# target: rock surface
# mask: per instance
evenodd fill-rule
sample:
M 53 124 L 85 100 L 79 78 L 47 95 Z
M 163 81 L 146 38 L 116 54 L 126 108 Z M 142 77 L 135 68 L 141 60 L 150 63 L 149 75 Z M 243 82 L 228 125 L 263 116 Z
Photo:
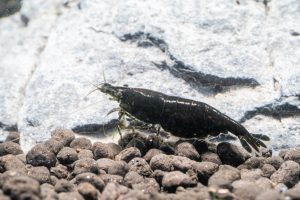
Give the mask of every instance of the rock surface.
M 116 114 L 104 117 L 112 108 L 117 107 L 116 103 L 108 99 L 106 95 L 98 92 L 85 97 L 93 88 L 92 84 L 104 82 L 104 73 L 107 82 L 116 85 L 127 84 L 131 87 L 141 87 L 155 90 L 168 94 L 203 101 L 210 104 L 236 120 L 241 120 L 249 132 L 266 134 L 272 138 L 272 148 L 278 149 L 299 144 L 300 95 L 300 60 L 299 29 L 297 25 L 300 20 L 299 1 L 295 0 L 281 1 L 277 0 L 267 1 L 200 1 L 195 0 L 170 2 L 166 0 L 161 0 L 154 4 L 151 0 L 141 1 L 137 0 L 119 1 L 115 0 L 91 1 L 84 0 L 64 1 L 23 0 L 20 11 L 10 16 L 0 18 L 0 46 L 7 47 L 0 50 L 0 83 L 0 135 L 3 139 L 9 130 L 19 130 L 21 134 L 21 145 L 26 152 L 36 143 L 48 139 L 51 131 L 58 127 L 71 128 L 79 133 L 96 132 L 97 138 L 106 139 L 101 126 L 110 127 L 112 120 L 117 118 Z M 108 140 L 112 141 L 112 132 Z

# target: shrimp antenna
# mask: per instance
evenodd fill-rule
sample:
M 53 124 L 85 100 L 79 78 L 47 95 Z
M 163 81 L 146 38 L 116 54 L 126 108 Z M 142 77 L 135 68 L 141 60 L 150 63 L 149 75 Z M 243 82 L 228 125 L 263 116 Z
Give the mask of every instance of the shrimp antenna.
M 96 90 L 100 90 L 101 88 L 98 86 L 103 84 L 102 83 L 98 85 L 92 84 L 94 83 L 88 82 L 96 88 L 91 91 L 86 95 L 83 97 L 85 98 L 91 94 L 92 93 L 96 91 Z

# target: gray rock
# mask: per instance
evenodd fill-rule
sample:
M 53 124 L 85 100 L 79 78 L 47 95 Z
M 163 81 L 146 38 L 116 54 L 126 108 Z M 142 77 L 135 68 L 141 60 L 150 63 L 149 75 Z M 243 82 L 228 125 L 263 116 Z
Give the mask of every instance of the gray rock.
M 0 187 L 3 188 L 4 183 L 9 179 L 15 177 L 24 176 L 25 174 L 23 172 L 11 170 L 9 170 L 5 172 L 0 174 Z
M 20 160 L 25 164 L 26 164 L 26 154 L 22 153 L 24 154 L 19 154 L 15 156 Z
M 138 189 L 133 189 L 135 190 L 131 190 L 122 197 L 124 200 L 139 199 L 150 199 L 150 194 L 146 193 L 145 193 L 142 191 Z
M 197 182 L 197 181 L 192 179 L 192 178 L 185 174 L 179 171 L 173 171 L 165 174 L 162 180 L 162 185 L 165 190 L 170 191 L 175 191 L 179 186 L 186 187 L 196 186 Z
M 104 170 L 106 172 L 108 172 L 109 167 L 112 166 L 115 161 L 111 159 L 107 158 L 101 158 L 97 160 L 97 164 L 99 168 L 99 169 Z
M 95 187 L 91 184 L 86 182 L 87 183 L 82 183 L 77 186 L 77 189 L 80 194 L 85 198 L 83 199 L 97 200 L 99 195 Z
M 8 155 L 0 157 L 0 169 L 2 169 L 1 172 L 7 171 L 10 170 L 17 171 L 23 173 L 25 173 L 25 164 L 19 159 L 16 156 L 12 155 Z
M 294 187 L 288 190 L 284 193 L 285 195 L 286 196 L 294 200 L 299 199 L 300 195 L 300 185 L 298 182 Z
M 208 186 L 224 188 L 228 189 L 232 189 L 231 183 L 236 180 L 240 179 L 240 172 L 239 170 L 228 165 L 222 165 L 218 168 L 220 169 L 210 177 L 208 181 Z
M 271 189 L 274 188 L 274 184 L 271 180 L 270 182 L 270 179 L 263 177 L 259 178 L 255 181 L 256 186 L 262 188 L 263 188 L 263 190 Z
M 169 94 L 203 101 L 209 103 L 236 120 L 241 119 L 247 111 L 256 111 L 256 107 L 275 102 L 280 99 L 299 107 L 299 100 L 295 95 L 299 94 L 299 68 L 294 66 L 299 66 L 299 47 L 296 27 L 299 16 L 297 11 L 298 1 L 272 1 L 264 4 L 260 1 L 239 1 L 203 2 L 193 1 L 187 5 L 180 1 L 176 3 L 165 1 L 155 4 L 151 1 L 122 1 L 80 2 L 80 6 L 69 6 L 66 10 L 61 2 L 28 1 L 24 0 L 21 13 L 31 19 L 26 30 L 19 14 L 2 19 L 0 27 L 2 41 L 1 46 L 9 46 L 11 50 L 1 50 L 1 90 L 0 98 L 1 106 L 0 121 L 11 126 L 17 124 L 20 131 L 25 137 L 21 139 L 27 150 L 37 141 L 48 139 L 51 131 L 56 127 L 70 128 L 106 124 L 109 120 L 118 117 L 115 113 L 108 117 L 103 117 L 106 113 L 118 105 L 101 94 L 94 95 L 84 99 L 84 95 L 91 89 L 89 82 L 95 83 L 103 81 L 102 70 L 109 77 L 108 82 L 118 85 L 128 84 L 133 87 L 140 87 L 152 89 Z M 268 117 L 264 113 L 253 116 L 243 123 L 251 133 L 264 133 L 272 136 L 272 146 L 280 148 L 284 145 L 294 145 L 299 135 L 297 121 L 299 117 L 283 116 L 285 120 L 280 121 L 274 118 L 271 112 Z M 95 102 L 101 102 L 97 108 L 81 109 Z M 197 80 L 200 77 L 212 77 L 218 81 Z M 218 92 L 218 95 L 205 95 L 223 90 L 227 93 Z M 183 64 L 183 70 L 178 72 L 177 67 Z M 187 72 L 196 72 L 194 77 Z M 289 137 L 284 136 L 289 131 Z M 169 84 L 164 84 L 167 79 Z M 155 75 L 155 79 L 149 78 Z M 193 82 L 195 76 L 197 81 Z
M 142 176 L 136 172 L 132 171 L 130 171 L 125 175 L 124 180 L 126 183 L 127 184 L 131 187 L 135 184 L 137 184 L 143 182 L 144 180 L 143 176 Z
M 274 173 L 273 174 L 270 179 L 274 182 L 277 183 L 283 183 L 288 187 L 290 188 L 294 186 L 299 180 L 300 168 L 299 164 L 293 161 L 285 161 L 278 170 Z
M 215 163 L 219 165 L 223 164 L 222 163 L 218 155 L 218 154 L 210 152 L 206 152 L 202 154 L 201 155 L 201 160 L 205 162 L 211 162 Z
M 286 152 L 284 156 L 284 159 L 285 161 L 290 160 L 297 162 L 299 165 L 300 163 L 300 148 L 295 148 L 293 149 L 292 149 Z
M 148 162 L 150 162 L 150 161 L 152 158 L 153 157 L 156 155 L 160 154 L 164 154 L 162 153 L 164 152 L 158 149 L 153 148 L 149 150 L 148 151 L 144 156 L 143 158 Z
M 107 173 L 110 174 L 124 176 L 128 171 L 128 166 L 126 162 L 124 161 L 114 161 L 108 168 Z
M 262 176 L 265 177 L 270 178 L 273 173 L 276 172 L 276 169 L 274 168 L 275 167 L 269 164 L 264 164 L 262 168 L 261 167 L 262 172 Z
M 83 173 L 89 172 L 94 173 L 98 173 L 99 169 L 97 162 L 93 159 L 89 158 L 84 158 L 86 159 L 81 159 L 76 161 L 75 160 L 73 173 L 77 175 Z
M 55 192 L 59 193 L 66 192 L 71 192 L 75 190 L 75 186 L 67 180 L 63 179 L 61 179 L 57 181 L 54 187 Z
M 250 170 L 246 169 L 242 169 L 240 172 L 241 174 L 241 178 L 242 180 L 253 181 L 257 180 L 262 177 L 262 170 L 260 169 L 254 169 Z
M 43 183 L 40 187 L 41 191 L 41 198 L 44 199 L 58 199 L 58 195 L 57 194 L 54 190 L 54 186 L 50 184 L 46 183 L 44 185 Z
M 172 163 L 173 161 L 173 157 L 169 155 L 161 154 L 159 154 L 153 157 L 152 158 L 150 162 L 150 166 L 153 171 L 158 169 L 164 171 L 171 171 L 175 168 L 174 167 Z
M 261 168 L 263 165 L 265 159 L 262 157 L 252 157 L 248 159 L 241 165 L 243 166 L 239 166 L 239 169 L 250 169 Z
M 266 164 L 270 164 L 271 165 L 277 170 L 278 170 L 280 166 L 281 166 L 284 161 L 280 156 L 272 156 L 274 157 L 270 157 L 266 159 L 265 159 L 264 163 Z
M 135 189 L 143 191 L 146 193 L 152 193 L 159 192 L 160 188 L 159 184 L 157 182 L 154 178 L 149 178 L 145 177 L 143 182 L 140 182 L 132 185 L 132 188 Z
M 56 166 L 51 168 L 50 170 L 51 174 L 55 176 L 60 179 L 66 179 L 68 177 L 69 173 L 68 168 L 66 166 L 59 164 Z
M 189 191 L 187 191 L 177 192 L 176 195 L 172 196 L 171 197 L 170 199 L 180 200 L 181 199 L 193 199 L 206 200 L 211 199 L 211 196 L 208 188 L 204 187 L 200 188 L 195 187 L 197 188 L 193 188 L 193 190 Z M 162 198 L 165 199 L 167 198 Z
M 91 140 L 88 139 L 83 137 L 79 137 L 81 138 L 76 138 L 70 143 L 70 147 L 76 150 L 77 151 L 79 149 L 86 149 L 91 150 L 92 148 L 92 144 Z
M 78 160 L 78 156 L 76 150 L 72 149 L 74 148 L 67 147 L 62 148 L 59 152 L 58 151 L 57 158 L 61 164 L 70 164 Z
M 116 199 L 121 196 L 125 195 L 130 190 L 126 187 L 116 183 L 111 182 L 107 184 L 102 193 L 101 198 L 104 200 L 112 200 Z
M 130 142 L 126 145 L 126 148 L 133 147 L 138 148 L 141 153 L 142 156 L 144 156 L 148 150 L 148 149 L 146 145 L 146 141 L 136 137 L 135 137 L 133 138 L 132 138 Z
M 280 150 L 278 155 L 283 159 L 285 155 L 289 150 L 290 149 L 282 149 Z
M 137 173 L 138 172 L 130 171 L 125 175 L 124 180 L 125 184 L 126 184 L 132 188 L 146 192 L 155 192 L 159 191 L 160 187 L 157 181 L 153 178 L 149 178 L 145 177 L 145 178 Z
M 283 193 L 287 191 L 288 189 L 288 187 L 284 184 L 282 183 L 277 184 L 274 188 L 275 190 L 281 193 Z
M 92 173 L 84 173 L 77 175 L 75 178 L 75 183 L 78 184 L 82 183 L 87 182 L 91 184 L 95 187 L 100 191 L 102 191 L 105 185 L 102 179 L 98 176 Z
M 79 149 L 78 152 L 77 156 L 78 154 L 78 159 L 87 158 L 92 158 L 93 160 L 94 157 L 93 152 L 91 150 L 85 149 Z
M 105 158 L 109 158 L 113 159 L 114 157 L 113 153 L 112 153 L 111 149 L 108 145 L 101 142 L 95 142 L 92 147 L 92 149 L 95 159 Z
M 161 185 L 162 184 L 162 180 L 164 176 L 164 175 L 168 172 L 160 170 L 156 170 L 152 173 L 151 177 L 152 177 Z
M 43 166 L 38 166 L 40 167 L 32 167 L 28 169 L 28 176 L 30 176 L 32 178 L 36 179 L 41 184 L 46 183 L 50 183 L 50 174 L 49 169 Z
M 122 160 L 126 162 L 128 162 L 132 159 L 136 157 L 140 157 L 142 156 L 140 150 L 138 148 L 134 147 L 131 147 L 127 148 L 123 150 L 117 155 L 116 154 L 115 160 Z
M 181 171 L 185 173 L 186 172 L 193 167 L 191 166 L 196 162 L 186 157 L 178 156 L 172 156 L 172 162 L 171 162 L 174 169 L 177 170 Z
M 39 144 L 35 146 L 27 153 L 26 157 L 27 163 L 32 165 L 35 166 L 45 166 L 49 168 L 55 166 L 56 162 L 56 158 L 54 153 L 48 149 L 45 145 L 41 144 Z
M 32 196 L 35 198 L 29 198 L 32 199 L 39 199 L 36 197 L 39 197 L 40 193 L 40 186 L 38 182 L 34 179 L 29 177 L 23 176 L 16 176 L 18 177 L 13 177 L 4 182 L 3 188 L 2 188 L 4 193 L 8 195 L 13 199 L 27 199 L 23 197 L 25 197 L 26 194 L 27 197 Z
M 73 131 L 72 130 L 64 129 L 56 129 L 52 132 L 51 133 L 51 138 L 61 142 L 65 145 L 63 146 L 69 146 L 71 142 L 75 139 L 75 135 Z
M 6 141 L 8 142 L 0 143 L 0 156 L 3 156 L 9 154 L 17 155 L 18 154 L 22 154 L 23 152 L 19 144 L 16 143 L 11 141 Z
M 84 200 L 84 198 L 77 192 L 61 192 L 63 193 L 59 193 L 58 196 L 58 200 L 75 200 L 73 199 L 80 200 Z
M 152 171 L 149 164 L 142 158 L 135 158 L 131 160 L 128 164 L 128 170 L 130 171 L 134 171 L 140 174 L 140 175 L 149 177 L 152 173 Z
M 261 193 L 257 196 L 255 200 L 265 200 L 269 199 L 276 200 L 283 200 L 285 199 L 284 196 L 277 191 L 275 190 L 268 190 L 266 191 L 265 191 Z
M 122 176 L 109 174 L 100 174 L 99 177 L 104 181 L 105 185 L 106 185 L 111 182 L 117 183 L 119 184 L 126 185 L 124 181 L 124 178 Z
M 2 2 L 1 0 L 0 7 L 0 18 L 3 17 L 5 17 L 13 14 L 19 11 L 22 5 L 22 2 L 18 0 L 3 0 Z
M 10 200 L 10 197 L 4 194 L 3 193 L 1 190 L 0 195 L 0 199 L 5 200 Z
M 48 149 L 54 153 L 55 154 L 57 154 L 64 146 L 63 142 L 57 140 L 53 138 L 50 139 L 45 141 L 44 144 L 47 148 Z
M 20 138 L 20 133 L 16 131 L 12 131 L 11 133 L 10 131 L 5 140 L 6 141 L 11 141 L 16 143 L 19 144 Z
M 51 185 L 55 185 L 58 181 L 59 180 L 56 176 L 52 175 L 50 177 L 50 183 Z
M 191 143 L 187 142 L 181 142 L 175 146 L 175 153 L 176 155 L 186 157 L 192 159 L 190 160 L 194 160 L 199 161 L 200 160 L 200 156 L 198 152 L 195 147 Z
M 114 157 L 119 154 L 122 150 L 122 147 L 119 145 L 115 143 L 110 142 L 106 144 L 110 147 L 110 150 L 113 155 L 113 157 Z
M 212 162 L 208 162 L 202 161 L 204 162 L 196 162 L 192 164 L 193 169 L 196 171 L 199 182 L 200 182 L 205 185 L 207 185 L 208 180 L 213 174 L 217 172 L 219 168 L 218 164 L 216 164 Z
M 219 156 L 223 164 L 235 166 L 236 167 L 245 162 L 245 157 L 240 148 L 233 144 L 225 142 L 221 142 L 223 143 L 219 143 L 217 147 L 217 153 Z
M 244 180 L 239 180 L 234 182 L 233 181 L 232 185 L 234 189 L 233 190 L 234 194 L 238 197 L 244 200 L 255 200 L 257 196 L 263 192 L 267 189 L 269 189 L 270 188 L 265 188 L 257 186 L 255 182 L 252 182 Z

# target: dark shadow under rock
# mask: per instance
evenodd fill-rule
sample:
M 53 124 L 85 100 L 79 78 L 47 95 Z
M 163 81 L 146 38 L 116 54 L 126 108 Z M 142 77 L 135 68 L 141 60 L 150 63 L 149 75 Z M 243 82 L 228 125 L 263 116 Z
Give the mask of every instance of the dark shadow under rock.
M 0 18 L 3 17 L 5 17 L 13 14 L 19 11 L 21 7 L 22 3 L 21 0 L 1 0 L 0 3 Z

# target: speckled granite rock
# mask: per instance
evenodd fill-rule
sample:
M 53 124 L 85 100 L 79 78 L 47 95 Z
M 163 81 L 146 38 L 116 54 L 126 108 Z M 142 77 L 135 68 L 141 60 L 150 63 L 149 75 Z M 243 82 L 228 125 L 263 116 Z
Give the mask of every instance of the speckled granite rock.
M 110 0 L 39 1 L 24 0 L 20 13 L 0 19 L 1 38 L 0 46 L 10 46 L 0 51 L 1 60 L 0 65 L 0 81 L 4 87 L 0 87 L 0 133 L 3 138 L 7 129 L 16 129 L 16 124 L 21 134 L 21 144 L 25 151 L 38 141 L 44 141 L 50 137 L 50 131 L 58 127 L 72 128 L 79 132 L 95 132 L 112 119 L 116 118 L 115 114 L 105 117 L 109 110 L 118 106 L 103 94 L 98 93 L 85 97 L 93 88 L 92 84 L 103 82 L 103 72 L 107 82 L 117 85 L 127 84 L 132 87 L 142 87 L 156 90 L 169 94 L 207 102 L 237 120 L 241 120 L 250 132 L 267 134 L 273 139 L 272 144 L 275 149 L 299 143 L 299 123 L 300 110 L 299 91 L 300 61 L 299 32 L 297 23 L 300 19 L 299 1 L 293 0 L 281 1 L 277 0 L 267 1 L 200 1 L 195 0 L 171 2 L 166 0 L 161 0 L 154 3 L 150 0 L 143 1 L 135 0 L 120 1 Z M 102 134 L 97 135 L 102 138 Z

